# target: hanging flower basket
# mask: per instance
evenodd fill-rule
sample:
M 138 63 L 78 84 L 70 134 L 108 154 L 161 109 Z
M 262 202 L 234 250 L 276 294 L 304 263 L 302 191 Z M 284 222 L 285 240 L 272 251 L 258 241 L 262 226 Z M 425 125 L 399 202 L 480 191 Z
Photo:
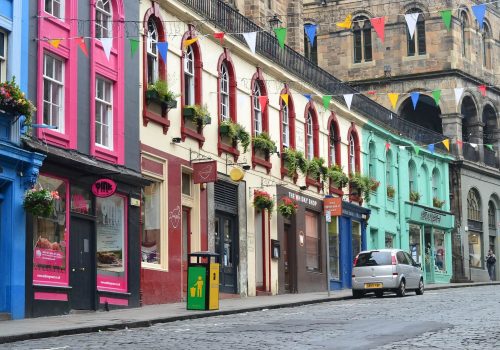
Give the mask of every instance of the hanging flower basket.
M 273 200 L 270 194 L 264 191 L 256 190 L 255 189 L 253 203 L 254 207 L 258 209 L 259 210 L 263 210 L 267 209 L 268 211 L 272 211 L 274 204 Z
M 10 81 L 0 82 L 0 110 L 1 110 L 15 117 L 22 115 L 26 117 L 24 124 L 27 125 L 31 125 L 31 119 L 32 113 L 36 110 L 32 102 L 25 97 L 24 93 L 20 90 L 19 86 L 15 82 L 14 78 Z
M 298 207 L 297 202 L 288 197 L 284 197 L 281 199 L 281 203 L 277 208 L 278 211 L 283 217 L 288 218 L 295 214 Z
M 59 196 L 57 191 L 50 191 L 45 189 L 39 188 L 34 188 L 26 191 L 24 200 L 23 205 L 26 211 L 31 214 L 35 216 L 46 217 L 50 217 L 54 210 L 55 200 L 59 200 Z

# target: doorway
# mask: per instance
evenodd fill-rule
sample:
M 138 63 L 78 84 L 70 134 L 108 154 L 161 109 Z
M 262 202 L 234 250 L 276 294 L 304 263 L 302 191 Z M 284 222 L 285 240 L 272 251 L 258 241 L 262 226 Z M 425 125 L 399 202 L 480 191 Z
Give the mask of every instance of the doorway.
M 182 209 L 182 271 L 182 279 L 181 283 L 183 292 L 182 295 L 183 299 L 187 292 L 187 282 L 188 258 L 188 254 L 192 253 L 191 244 L 191 237 L 192 233 L 191 226 L 191 208 L 183 206 Z
M 237 268 L 239 263 L 238 250 L 238 235 L 237 218 L 236 216 L 220 212 L 216 212 L 215 219 L 215 252 L 219 254 L 220 270 L 220 292 L 237 294 Z
M 434 247 L 432 239 L 432 228 L 429 226 L 425 226 L 424 231 L 425 262 L 424 267 L 425 265 L 425 275 L 427 283 L 434 283 L 434 268 L 435 264 L 434 253 Z
M 95 261 L 94 222 L 90 220 L 72 217 L 71 222 L 70 253 L 69 261 L 70 263 L 70 285 L 72 286 L 71 295 L 71 308 L 77 310 L 95 310 L 95 292 L 96 288 L 95 273 Z

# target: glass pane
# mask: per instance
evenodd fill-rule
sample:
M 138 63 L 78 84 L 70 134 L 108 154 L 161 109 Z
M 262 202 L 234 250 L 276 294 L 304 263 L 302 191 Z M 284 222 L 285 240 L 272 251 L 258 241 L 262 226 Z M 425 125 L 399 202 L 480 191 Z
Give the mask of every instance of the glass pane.
M 471 267 L 475 267 L 480 268 L 482 267 L 482 260 L 483 262 L 482 255 L 481 244 L 482 234 L 477 232 L 469 232 L 468 238 L 469 240 L 469 263 Z
M 338 223 L 337 218 L 332 218 L 332 223 L 328 224 L 329 244 L 329 254 L 330 262 L 329 260 L 330 268 L 330 278 L 337 279 L 339 278 L 339 246 L 338 227 Z
M 435 229 L 434 232 L 434 241 L 435 263 L 435 270 L 437 271 L 446 272 L 445 259 L 445 238 L 444 231 Z
M 124 199 L 120 196 L 115 195 L 105 198 L 96 198 L 96 214 L 97 218 L 96 225 L 97 255 L 97 266 L 98 274 L 102 274 L 121 277 L 125 276 L 126 257 L 125 254 L 125 237 L 124 220 L 125 216 Z
M 191 175 L 187 173 L 182 173 L 182 192 L 184 195 L 191 196 Z
M 415 262 L 420 263 L 422 263 L 421 258 L 421 230 L 420 226 L 416 225 L 410 224 L 409 229 L 409 248 L 411 256 Z
M 306 249 L 306 266 L 308 270 L 320 270 L 320 253 L 319 246 L 320 242 L 318 228 L 318 222 L 317 215 L 310 212 L 306 212 L 306 220 L 305 224 L 306 234 L 306 243 L 305 241 Z
M 161 190 L 162 182 L 156 182 L 144 188 L 143 196 L 143 204 L 142 208 L 143 216 L 143 226 L 141 244 L 141 249 L 142 261 L 150 263 L 159 264 L 161 263 Z
M 51 56 L 45 55 L 45 73 L 44 71 L 45 76 L 52 77 L 54 76 L 54 66 L 53 68 L 54 61 L 53 63 L 54 59 Z
M 226 267 L 232 267 L 233 265 L 231 250 L 232 251 L 231 229 L 231 223 L 229 219 L 223 219 L 224 227 L 224 246 L 223 265 Z
M 353 259 L 358 255 L 361 250 L 361 226 L 359 222 L 353 221 L 352 224 L 352 255 Z
M 71 188 L 71 195 L 70 208 L 72 212 L 76 212 L 82 214 L 93 214 L 92 196 L 90 191 L 84 189 L 80 187 L 72 185 Z

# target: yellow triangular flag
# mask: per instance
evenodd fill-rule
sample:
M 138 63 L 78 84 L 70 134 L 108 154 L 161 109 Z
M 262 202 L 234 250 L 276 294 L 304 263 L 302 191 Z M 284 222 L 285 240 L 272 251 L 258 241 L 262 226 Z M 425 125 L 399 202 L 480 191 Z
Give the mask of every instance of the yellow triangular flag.
M 399 93 L 388 93 L 388 96 L 390 100 L 391 104 L 394 110 L 396 107 L 396 105 L 399 97 Z
M 280 95 L 283 100 L 288 107 L 288 94 L 282 94 Z
M 61 41 L 61 39 L 51 39 L 47 41 L 53 46 L 53 47 L 57 49 L 58 48 Z
M 443 145 L 445 146 L 448 151 L 449 151 L 449 139 L 446 139 L 442 141 Z
M 352 24 L 352 16 L 350 13 L 345 19 L 343 22 L 338 22 L 335 24 L 339 27 L 347 29 L 350 29 Z
M 198 40 L 197 36 L 196 38 L 188 39 L 184 40 L 184 48 L 186 48 Z

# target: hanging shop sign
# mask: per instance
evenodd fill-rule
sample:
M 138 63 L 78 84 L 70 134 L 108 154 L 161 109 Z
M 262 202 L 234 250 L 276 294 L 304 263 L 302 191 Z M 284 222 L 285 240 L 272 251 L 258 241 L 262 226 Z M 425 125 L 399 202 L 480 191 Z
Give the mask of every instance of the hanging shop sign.
M 328 198 L 324 198 L 323 205 L 324 203 L 324 209 L 325 213 L 329 212 L 331 217 L 332 216 L 341 216 L 342 214 L 342 198 L 340 197 L 326 197 Z
M 97 197 L 103 198 L 108 197 L 112 195 L 116 192 L 117 186 L 115 182 L 113 180 L 104 178 L 96 181 L 92 186 L 92 193 Z
M 193 180 L 194 184 L 202 183 L 215 182 L 217 179 L 217 164 L 215 160 L 211 161 L 207 161 L 203 162 L 193 163 Z

